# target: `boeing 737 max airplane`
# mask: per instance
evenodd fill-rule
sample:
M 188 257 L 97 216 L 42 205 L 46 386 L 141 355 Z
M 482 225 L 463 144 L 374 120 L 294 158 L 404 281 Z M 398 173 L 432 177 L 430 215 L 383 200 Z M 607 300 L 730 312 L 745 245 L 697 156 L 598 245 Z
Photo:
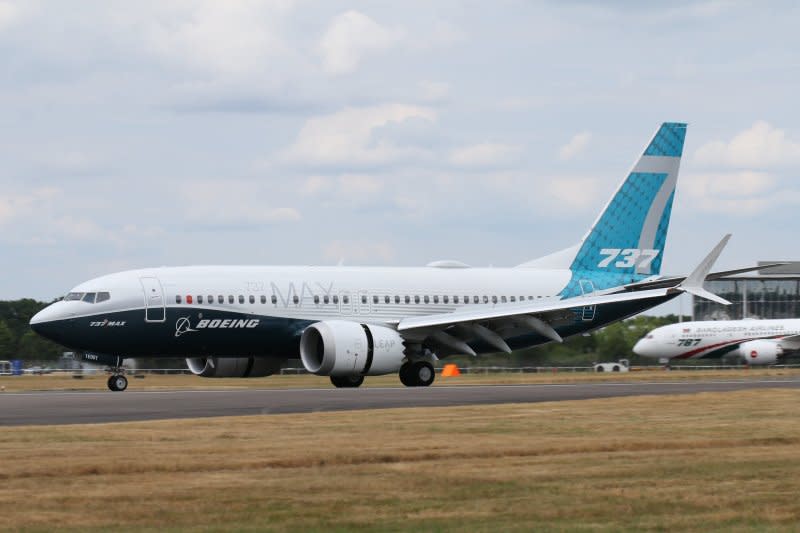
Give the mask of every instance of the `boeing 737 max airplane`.
M 800 319 L 777 319 L 765 320 L 745 319 L 744 320 L 702 321 L 677 323 L 657 328 L 638 341 L 632 350 L 637 354 L 645 357 L 672 360 L 705 359 L 721 358 L 727 356 L 737 356 L 748 364 L 764 365 L 776 363 L 788 351 L 800 350 Z
M 434 360 L 453 354 L 508 352 L 587 332 L 640 312 L 688 292 L 721 301 L 701 287 L 727 236 L 688 278 L 659 278 L 686 129 L 686 124 L 664 122 L 581 242 L 569 249 L 511 268 L 472 268 L 455 261 L 438 261 L 419 268 L 394 268 L 251 266 L 195 266 L 134 270 L 104 276 L 80 284 L 60 300 L 34 316 L 30 325 L 36 332 L 114 370 L 108 385 L 113 390 L 124 390 L 128 384 L 120 368 L 124 358 L 185 356 L 190 371 L 202 377 L 242 377 L 271 375 L 288 358 L 300 358 L 307 371 L 329 377 L 336 387 L 358 387 L 366 376 L 397 373 L 406 386 L 428 386 L 434 381 Z

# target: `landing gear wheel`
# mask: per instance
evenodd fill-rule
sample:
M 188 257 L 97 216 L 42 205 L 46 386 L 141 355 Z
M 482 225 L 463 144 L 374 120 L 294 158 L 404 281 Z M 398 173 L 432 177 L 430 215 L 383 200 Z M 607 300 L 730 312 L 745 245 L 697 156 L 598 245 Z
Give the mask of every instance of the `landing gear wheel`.
M 434 381 L 435 377 L 435 372 L 433 367 L 428 361 L 418 361 L 412 365 L 412 374 L 417 386 L 422 386 L 426 387 L 431 385 Z
M 411 375 L 411 363 L 406 363 L 401 366 L 399 373 L 399 378 L 401 382 L 405 386 L 409 387 L 414 386 L 413 379 Z
M 331 383 L 338 388 L 356 388 L 360 386 L 364 381 L 364 377 L 360 375 L 351 375 L 349 376 L 330 376 Z
M 108 380 L 108 387 L 111 391 L 120 392 L 126 390 L 128 383 L 127 378 L 123 375 L 111 375 Z
M 402 384 L 409 387 L 430 386 L 433 382 L 435 378 L 435 372 L 433 367 L 428 361 L 418 361 L 413 363 L 407 363 L 402 366 L 399 373 L 400 380 Z

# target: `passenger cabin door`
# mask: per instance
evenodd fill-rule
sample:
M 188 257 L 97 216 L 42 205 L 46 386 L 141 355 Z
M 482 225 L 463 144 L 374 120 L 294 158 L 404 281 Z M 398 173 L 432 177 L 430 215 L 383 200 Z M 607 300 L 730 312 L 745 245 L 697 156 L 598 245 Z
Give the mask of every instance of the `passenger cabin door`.
M 157 277 L 143 277 L 139 279 L 144 292 L 145 310 L 145 322 L 156 322 L 158 323 L 166 321 L 165 310 L 165 303 L 162 285 Z

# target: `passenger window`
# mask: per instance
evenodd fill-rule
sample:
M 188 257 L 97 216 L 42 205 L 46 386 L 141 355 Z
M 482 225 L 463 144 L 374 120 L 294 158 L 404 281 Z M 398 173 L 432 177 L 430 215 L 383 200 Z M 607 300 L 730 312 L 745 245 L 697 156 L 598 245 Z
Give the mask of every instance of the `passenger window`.
M 224 304 L 224 296 L 222 295 L 218 295 L 217 302 L 217 303 L 222 304 Z
M 293 298 L 293 302 L 296 306 L 299 302 L 299 297 L 296 295 L 294 295 Z
M 443 302 L 444 304 L 448 304 L 449 302 L 449 297 L 448 295 L 444 295 L 443 298 Z
M 407 294 L 404 299 L 405 303 L 408 304 L 410 303 L 410 298 Z
M 349 302 L 349 296 L 347 295 L 343 295 L 342 300 L 342 301 L 344 304 L 348 304 Z
M 399 304 L 400 303 L 400 299 L 399 295 L 395 295 L 395 304 Z
M 271 303 L 275 305 L 277 305 L 277 299 L 276 295 L 272 295 L 271 298 Z
M 243 295 L 239 295 L 238 298 L 238 300 L 240 304 L 244 304 L 245 300 Z
M 261 304 L 266 304 L 266 296 L 261 294 L 260 299 Z
M 473 301 L 476 304 L 480 303 L 480 301 L 479 296 L 474 296 Z
M 326 294 L 323 298 L 323 302 L 326 304 L 330 303 L 329 302 L 329 296 L 327 295 Z
M 459 296 L 457 295 L 456 294 L 453 298 L 454 305 L 455 304 L 459 304 Z
M 520 296 L 519 299 L 520 301 L 524 301 L 525 299 L 525 297 L 524 296 Z
M 386 295 L 384 300 L 385 302 L 385 304 L 390 304 L 390 300 L 391 301 L 389 296 L 387 295 Z
M 507 299 L 506 296 L 501 296 L 501 302 L 503 303 L 507 303 Z
M 492 302 L 493 304 L 497 304 L 498 300 L 497 296 L 495 295 L 493 295 L 492 298 Z
M 188 304 L 192 304 L 193 302 L 193 297 L 191 295 L 187 295 L 186 298 L 186 303 Z
M 361 298 L 361 302 L 362 304 L 366 304 L 367 302 L 367 297 L 366 295 L 362 295 Z
M 378 304 L 379 303 L 379 299 L 378 295 L 373 295 L 373 302 L 374 304 Z
M 198 304 L 202 304 L 203 302 L 203 296 L 198 294 L 197 299 Z
M 254 304 L 255 302 L 255 297 L 254 295 L 250 295 L 249 298 L 249 302 L 250 304 Z
M 228 298 L 229 303 L 232 304 L 233 304 L 235 300 L 233 295 L 229 295 Z
M 338 295 L 334 295 L 333 298 L 333 303 L 338 305 L 339 301 Z
M 320 302 L 320 300 L 319 295 L 314 295 L 314 296 L 313 300 L 315 304 L 319 304 Z
M 425 295 L 424 298 L 424 303 L 429 303 L 429 296 Z
M 175 300 L 177 305 L 182 303 L 182 297 L 180 295 L 176 295 Z
M 433 298 L 433 302 L 435 303 L 439 303 L 439 299 L 438 295 L 434 295 Z
M 511 302 L 515 302 L 516 301 L 516 297 L 514 296 L 510 296 L 510 300 Z
M 207 301 L 209 304 L 213 304 L 214 303 L 214 299 L 213 295 L 209 295 Z
M 97 294 L 96 301 L 94 302 L 98 303 L 109 300 L 110 298 L 110 293 L 108 292 L 98 292 Z
M 415 304 L 419 304 L 420 302 L 420 297 L 417 295 L 415 295 L 414 298 L 414 302 Z

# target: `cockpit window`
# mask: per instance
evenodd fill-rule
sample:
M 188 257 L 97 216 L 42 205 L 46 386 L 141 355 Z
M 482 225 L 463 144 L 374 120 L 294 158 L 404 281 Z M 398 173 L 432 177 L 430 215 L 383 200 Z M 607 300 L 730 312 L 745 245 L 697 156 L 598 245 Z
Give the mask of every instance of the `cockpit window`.
M 106 291 L 101 292 L 70 292 L 64 297 L 64 301 L 81 301 L 92 304 L 106 301 L 110 299 L 110 293 Z

